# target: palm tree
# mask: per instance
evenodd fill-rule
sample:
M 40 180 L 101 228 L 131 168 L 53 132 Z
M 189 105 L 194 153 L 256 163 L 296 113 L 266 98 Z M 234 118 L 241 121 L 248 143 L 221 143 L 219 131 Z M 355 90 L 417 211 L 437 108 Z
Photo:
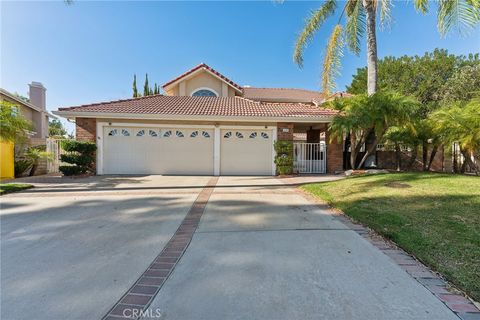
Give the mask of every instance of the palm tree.
M 465 164 L 469 166 L 480 176 L 480 167 L 472 160 L 472 156 L 480 164 L 480 99 L 476 98 L 467 103 L 459 103 L 448 106 L 433 113 L 430 117 L 434 132 L 438 135 L 440 140 L 446 145 L 456 143 L 460 146 L 460 151 L 464 157 Z
M 328 104 L 335 109 L 340 111 L 330 124 L 329 129 L 332 134 L 331 138 L 341 140 L 346 136 L 350 136 L 350 162 L 352 169 L 361 168 L 364 164 L 368 157 L 374 153 L 377 145 L 383 140 L 389 128 L 396 126 L 399 127 L 408 127 L 418 108 L 418 102 L 412 98 L 391 92 L 378 92 L 370 96 L 366 95 L 359 95 L 346 99 L 335 99 Z M 359 159 L 359 154 L 367 139 L 373 136 L 374 141 L 367 146 L 364 155 Z
M 322 90 L 328 94 L 334 87 L 334 78 L 338 74 L 345 44 L 351 52 L 357 55 L 360 53 L 360 42 L 366 33 L 367 47 L 367 67 L 368 71 L 367 90 L 369 96 L 377 91 L 377 52 L 376 23 L 377 15 L 380 14 L 380 23 L 383 27 L 391 21 L 391 10 L 393 5 L 391 0 L 347 0 L 345 5 L 327 43 L 322 72 Z M 439 32 L 443 36 L 456 26 L 462 34 L 467 28 L 472 28 L 480 22 L 480 0 L 437 0 L 437 23 Z M 337 0 L 326 0 L 318 9 L 313 11 L 306 21 L 305 26 L 296 41 L 293 59 L 301 68 L 303 65 L 303 53 L 307 45 L 312 41 L 315 34 L 326 20 L 332 16 L 337 10 Z M 424 14 L 428 12 L 431 0 L 413 0 L 415 9 Z M 344 15 L 346 19 L 345 26 L 341 25 Z

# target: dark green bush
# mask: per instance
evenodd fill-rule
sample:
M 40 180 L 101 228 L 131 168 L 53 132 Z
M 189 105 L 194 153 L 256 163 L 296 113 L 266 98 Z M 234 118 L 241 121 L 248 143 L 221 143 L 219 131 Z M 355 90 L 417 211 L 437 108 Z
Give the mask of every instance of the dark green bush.
M 31 168 L 33 164 L 31 160 L 23 159 L 21 160 L 16 160 L 14 163 L 14 173 L 15 177 L 20 177 L 24 174 Z
M 84 141 L 70 140 L 62 140 L 61 145 L 62 149 L 68 152 L 77 152 L 83 154 L 91 154 L 95 152 L 97 148 L 95 143 L 93 142 Z
M 69 153 L 61 155 L 61 161 L 66 163 L 73 164 L 68 166 L 60 166 L 59 169 L 63 174 L 67 176 L 86 173 L 87 172 L 93 172 L 94 170 L 95 152 L 97 147 L 95 143 L 86 141 L 64 140 L 61 144 L 63 150 Z
M 276 150 L 275 162 L 277 169 L 278 174 L 282 175 L 293 174 L 293 141 L 278 141 L 274 143 L 275 152 Z
M 86 166 L 88 167 L 93 161 L 94 163 L 94 157 L 90 155 L 82 155 L 71 153 L 67 154 L 62 154 L 60 157 L 61 161 L 64 162 L 77 165 L 80 166 Z
M 70 176 L 82 174 L 87 172 L 87 168 L 85 167 L 78 166 L 74 165 L 61 165 L 63 166 L 59 166 L 59 170 L 66 176 Z

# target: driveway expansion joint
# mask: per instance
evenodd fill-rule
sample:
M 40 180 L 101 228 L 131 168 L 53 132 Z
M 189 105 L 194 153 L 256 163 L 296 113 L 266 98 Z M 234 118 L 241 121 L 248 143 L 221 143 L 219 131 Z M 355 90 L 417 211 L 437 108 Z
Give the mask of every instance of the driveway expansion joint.
M 101 320 L 118 319 L 138 319 L 140 316 L 126 316 L 123 310 L 130 309 L 128 314 L 140 314 L 142 310 L 146 310 L 149 306 L 187 249 L 197 228 L 206 206 L 218 180 L 218 177 L 212 177 L 200 192 L 186 215 L 172 237 L 162 250 L 160 254 L 156 257 L 145 271 L 107 313 Z

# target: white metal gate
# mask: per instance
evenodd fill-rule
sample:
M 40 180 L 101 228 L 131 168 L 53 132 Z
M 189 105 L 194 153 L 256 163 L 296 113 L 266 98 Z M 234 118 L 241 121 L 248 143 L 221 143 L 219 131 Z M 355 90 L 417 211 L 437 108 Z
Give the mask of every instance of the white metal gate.
M 311 143 L 296 142 L 294 145 L 294 168 L 296 172 L 301 173 L 326 173 L 326 145 L 323 143 Z
M 58 173 L 59 171 L 59 167 L 61 164 L 60 155 L 64 153 L 63 149 L 61 147 L 61 141 L 66 139 L 53 139 L 50 138 L 46 139 L 46 150 L 50 155 L 48 159 L 47 157 L 47 173 Z

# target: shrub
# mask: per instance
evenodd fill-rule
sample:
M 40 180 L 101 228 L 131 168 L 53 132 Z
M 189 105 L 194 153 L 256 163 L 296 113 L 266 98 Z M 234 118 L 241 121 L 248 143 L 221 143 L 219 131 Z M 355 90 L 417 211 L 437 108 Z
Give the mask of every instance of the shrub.
M 59 170 L 66 176 L 70 176 L 82 174 L 87 172 L 87 168 L 85 167 L 78 166 L 74 165 L 61 165 L 63 166 L 59 166 Z
M 280 175 L 293 174 L 293 142 L 289 141 L 277 141 L 274 146 L 276 152 L 275 161 L 274 161 L 277 167 L 277 171 Z
M 68 176 L 73 175 L 82 174 L 93 171 L 93 166 L 95 158 L 94 154 L 97 148 L 95 143 L 91 142 L 80 141 L 72 140 L 65 140 L 61 142 L 62 149 L 69 153 L 61 155 L 61 161 L 68 163 L 73 165 L 68 165 L 60 166 L 59 169 L 64 175 Z
M 14 173 L 15 177 L 21 177 L 25 172 L 31 168 L 32 164 L 33 164 L 31 160 L 23 159 L 19 160 L 16 160 L 14 163 Z

